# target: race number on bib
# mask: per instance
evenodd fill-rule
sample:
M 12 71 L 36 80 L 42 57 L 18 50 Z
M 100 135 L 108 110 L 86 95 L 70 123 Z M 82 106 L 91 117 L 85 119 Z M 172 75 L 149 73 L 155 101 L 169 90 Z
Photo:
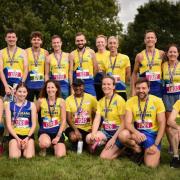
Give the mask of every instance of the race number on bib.
M 118 75 L 113 75 L 114 78 L 116 83 L 120 82 L 120 76 Z
M 67 79 L 66 78 L 66 74 L 60 73 L 62 74 L 55 74 L 53 75 L 53 79 L 59 81 Z
M 146 120 L 143 122 L 140 120 L 139 120 L 135 122 L 135 125 L 137 129 L 141 130 L 152 129 L 152 121 L 150 120 Z
M 115 131 L 119 128 L 118 127 L 115 123 L 112 122 L 108 123 L 103 121 L 103 126 L 104 130 L 109 131 Z
M 75 120 L 75 125 L 84 125 L 90 123 L 90 118 L 87 112 L 83 112 L 83 111 L 80 113 L 75 113 L 74 122 Z
M 44 118 L 43 121 L 43 128 L 46 129 L 53 128 L 59 126 L 59 123 L 57 118 L 51 118 L 53 119 L 48 118 Z
M 155 81 L 160 80 L 160 73 L 158 72 L 146 72 L 146 78 L 150 81 Z
M 166 89 L 167 93 L 175 93 L 180 92 L 180 83 L 176 83 L 174 84 L 166 84 Z
M 77 79 L 89 79 L 89 70 L 76 70 L 76 75 Z
M 30 74 L 30 77 L 31 81 L 42 81 L 44 79 L 42 74 Z
M 8 69 L 8 78 L 22 78 L 22 72 L 20 70 L 16 70 Z
M 29 119 L 27 118 L 19 117 L 15 120 L 14 124 L 16 127 L 17 128 L 29 128 Z

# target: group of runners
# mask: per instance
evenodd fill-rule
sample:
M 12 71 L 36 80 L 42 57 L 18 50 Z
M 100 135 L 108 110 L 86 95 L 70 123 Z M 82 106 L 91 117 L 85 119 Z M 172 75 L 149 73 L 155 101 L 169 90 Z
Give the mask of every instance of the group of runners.
M 96 39 L 97 52 L 86 46 L 86 39 L 84 34 L 80 32 L 75 35 L 75 45 L 78 47 L 70 53 L 63 52 L 61 48 L 62 46 L 62 41 L 59 35 L 53 35 L 51 40 L 53 52 L 50 54 L 46 50 L 42 48 L 43 40 L 41 32 L 36 31 L 32 33 L 30 39 L 32 47 L 24 50 L 17 46 L 17 36 L 14 30 L 11 29 L 6 32 L 5 39 L 8 46 L 0 51 L 0 69 L 1 87 L 0 92 L 2 99 L 0 99 L 0 135 L 2 140 L 4 129 L 3 118 L 3 108 L 5 112 L 5 122 L 9 135 L 9 158 L 18 158 L 22 156 L 29 158 L 35 156 L 34 135 L 37 121 L 39 122 L 38 139 L 40 150 L 39 154 L 45 157 L 47 148 L 53 146 L 55 156 L 61 157 L 66 155 L 65 136 L 67 136 L 71 146 L 76 148 L 78 141 L 84 141 L 84 148 L 91 153 L 95 152 L 98 146 L 104 146 L 102 151 L 100 157 L 104 159 L 113 159 L 126 152 L 132 150 L 131 154 L 139 160 L 144 160 L 144 164 L 149 167 L 157 167 L 160 161 L 161 141 L 166 131 L 169 144 L 169 148 L 173 155 L 170 165 L 172 167 L 180 167 L 180 163 L 178 149 L 180 139 L 180 127 L 176 122 L 176 118 L 180 111 L 180 64 L 178 60 L 179 52 L 177 45 L 171 44 L 165 52 L 155 48 L 157 38 L 154 31 L 146 31 L 144 37 L 145 49 L 137 54 L 133 71 L 131 76 L 131 64 L 128 56 L 118 52 L 119 42 L 117 37 L 111 35 L 108 39 L 103 35 L 98 35 Z M 131 91 L 130 97 L 127 101 L 126 86 L 130 83 Z M 0 149 L 1 155 L 3 151 L 3 147 L 1 143 Z M 6 101 L 8 96 L 8 102 L 3 102 L 3 96 Z

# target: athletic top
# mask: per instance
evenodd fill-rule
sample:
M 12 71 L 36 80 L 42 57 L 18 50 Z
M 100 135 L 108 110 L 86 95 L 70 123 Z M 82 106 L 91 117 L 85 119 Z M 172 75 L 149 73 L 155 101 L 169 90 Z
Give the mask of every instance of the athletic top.
M 62 81 L 67 83 L 70 81 L 68 81 L 69 65 L 69 60 L 68 58 L 69 54 L 64 52 L 63 51 L 61 55 L 60 56 L 60 60 L 56 59 L 55 54 L 53 53 L 49 55 L 50 63 L 50 78 L 55 80 L 58 81 Z
M 175 66 L 174 67 L 170 67 L 170 72 L 169 74 L 168 62 L 164 62 L 162 66 L 163 75 L 164 85 L 164 94 L 172 94 L 170 95 L 180 94 L 180 63 L 179 63 Z
M 39 124 L 40 128 L 39 131 L 52 134 L 50 133 L 56 134 L 58 132 L 61 122 L 61 98 L 57 98 L 56 102 L 53 106 L 49 106 L 46 98 L 43 98 L 40 107 L 41 111 L 40 112 Z
M 28 74 L 26 81 L 27 87 L 30 89 L 41 89 L 43 87 L 44 83 L 44 68 L 46 56 L 45 53 L 45 49 L 40 48 L 39 58 L 37 59 L 34 58 L 33 52 L 32 48 L 28 48 L 27 50 L 28 66 L 29 71 Z
M 14 101 L 13 101 L 11 102 L 10 103 L 11 118 L 11 122 L 14 130 L 15 130 L 16 134 L 23 135 L 28 135 L 29 132 L 32 125 L 31 114 L 31 102 L 29 101 L 25 101 L 25 103 L 20 107 L 16 105 Z
M 153 95 L 149 95 L 149 100 L 147 104 L 147 107 L 145 115 L 144 120 L 141 120 L 141 112 L 143 114 L 146 101 L 142 102 L 140 102 L 140 107 L 139 109 L 138 102 L 138 97 L 136 96 L 130 98 L 126 103 L 126 110 L 132 112 L 133 116 L 133 121 L 136 129 L 145 131 L 151 133 L 157 133 L 159 128 L 157 119 L 156 118 L 157 114 L 164 112 L 165 112 L 165 108 L 163 103 L 161 99 Z
M 108 67 L 107 66 L 107 62 L 108 64 L 110 52 L 108 50 L 104 50 L 106 51 L 102 53 L 96 52 L 96 59 L 98 64 L 99 70 L 101 73 L 102 71 L 106 72 Z
M 175 104 L 174 103 L 173 107 L 178 113 L 180 113 L 180 100 L 177 100 Z
M 89 94 L 85 93 L 84 92 L 84 97 L 76 97 L 75 99 L 74 95 L 69 96 L 66 100 L 66 111 L 72 113 L 72 121 L 74 125 L 78 128 L 88 132 L 92 129 L 92 121 L 93 119 L 92 114 L 94 111 L 94 115 L 95 114 L 97 106 L 97 101 L 95 97 Z M 76 103 L 77 100 L 77 105 Z
M 109 55 L 108 66 L 108 68 L 106 73 L 113 76 L 115 78 L 116 82 L 116 91 L 119 92 L 125 92 L 126 90 L 125 80 L 126 78 L 126 68 L 129 67 L 130 67 L 130 61 L 128 56 L 123 54 L 118 53 L 117 56 L 118 57 L 111 57 L 111 59 Z
M 78 51 L 77 49 L 73 51 L 74 57 L 74 63 L 73 70 L 75 73 L 76 78 L 79 79 L 92 79 L 94 76 L 93 71 L 94 73 L 93 66 L 93 61 L 91 53 L 91 49 L 88 47 L 86 47 L 84 52 L 83 55 L 79 55 Z
M 5 75 L 6 80 L 9 85 L 13 86 L 14 83 L 18 84 L 22 79 L 22 78 L 24 71 L 24 50 L 18 47 L 15 53 L 14 54 L 10 53 L 10 57 L 8 56 L 8 52 L 7 48 L 5 48 L 1 50 L 2 54 L 3 64 L 3 71 Z
M 120 125 L 121 125 L 122 121 L 121 117 L 120 116 L 125 114 L 125 101 L 122 97 L 117 94 L 115 94 L 109 99 L 107 99 L 104 97 L 98 101 L 97 110 L 96 114 L 97 113 L 100 114 L 103 122 L 102 123 L 102 129 L 112 132 L 117 130 Z

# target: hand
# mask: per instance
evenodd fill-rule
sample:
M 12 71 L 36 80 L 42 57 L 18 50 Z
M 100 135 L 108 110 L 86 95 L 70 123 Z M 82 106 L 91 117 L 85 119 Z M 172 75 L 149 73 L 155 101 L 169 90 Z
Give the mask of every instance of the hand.
M 139 132 L 138 130 L 137 132 L 132 135 L 133 139 L 139 144 L 147 139 L 145 135 L 144 134 Z
M 17 143 L 19 149 L 22 149 L 22 141 L 19 137 L 16 139 Z
M 53 146 L 54 145 L 57 145 L 60 139 L 59 135 L 58 137 L 57 135 L 52 141 Z
M 71 94 L 71 95 L 74 94 L 74 91 L 72 87 L 70 88 Z
M 21 140 L 21 149 L 25 149 L 28 143 L 29 138 L 27 136 L 25 139 Z
M 157 151 L 158 150 L 156 145 L 153 145 L 147 149 L 147 153 L 152 155 L 156 153 Z
M 105 147 L 106 150 L 108 150 L 112 148 L 113 148 L 113 147 L 115 143 L 116 139 L 112 138 L 107 142 L 107 143 Z
M 179 125 L 177 129 L 179 138 L 180 138 L 180 127 Z
M 82 136 L 79 130 L 77 128 L 75 131 L 75 134 L 78 140 L 82 140 Z
M 11 88 L 10 90 L 9 86 L 5 86 L 5 91 L 7 95 L 10 95 L 11 93 Z
M 91 133 L 91 137 L 90 138 L 92 142 L 96 141 L 97 139 L 97 137 L 95 133 Z

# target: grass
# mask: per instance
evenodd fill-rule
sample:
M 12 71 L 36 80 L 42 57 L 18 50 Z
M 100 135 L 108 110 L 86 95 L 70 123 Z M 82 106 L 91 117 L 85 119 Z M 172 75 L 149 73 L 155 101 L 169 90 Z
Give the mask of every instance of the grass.
M 70 179 L 74 180 L 78 179 L 87 180 L 91 179 L 112 180 L 120 179 L 125 180 L 137 180 L 151 180 L 149 179 L 158 180 L 171 180 L 179 179 L 180 175 L 180 169 L 172 169 L 169 167 L 170 155 L 167 154 L 167 149 L 168 147 L 167 142 L 165 137 L 163 140 L 163 146 L 162 150 L 161 163 L 159 167 L 154 169 L 147 168 L 143 165 L 139 166 L 131 161 L 125 156 L 112 161 L 99 159 L 98 155 L 91 155 L 84 151 L 83 154 L 79 155 L 72 151 L 68 151 L 68 155 L 64 158 L 58 159 L 54 157 L 52 152 L 48 152 L 48 155 L 44 158 L 38 156 L 38 155 L 34 158 L 27 160 L 23 158 L 9 160 L 7 151 L 0 159 L 0 180 L 9 179 L 33 179 L 31 180 L 61 179 L 69 180 Z M 38 153 L 38 146 L 37 151 Z

